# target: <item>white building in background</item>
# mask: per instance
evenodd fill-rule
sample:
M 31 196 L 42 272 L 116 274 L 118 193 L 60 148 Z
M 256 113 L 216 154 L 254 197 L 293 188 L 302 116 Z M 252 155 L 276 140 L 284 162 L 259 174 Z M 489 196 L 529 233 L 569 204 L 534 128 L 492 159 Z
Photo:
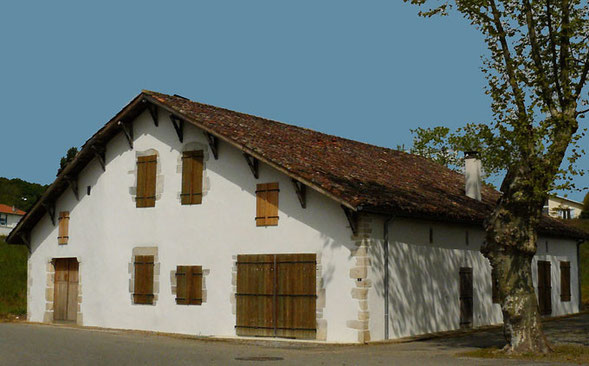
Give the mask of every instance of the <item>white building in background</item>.
M 551 195 L 547 200 L 543 209 L 544 213 L 553 217 L 564 219 L 574 219 L 579 218 L 583 209 L 583 203 L 572 200 L 567 198 L 554 195 Z
M 20 220 L 26 213 L 23 211 L 18 209 L 13 206 L 6 205 L 4 204 L 0 204 L 0 236 L 7 236 L 10 232 L 17 224 Z
M 501 309 L 493 298 L 491 267 L 479 250 L 484 238 L 482 223 L 500 194 L 480 184 L 480 163 L 471 160 L 464 176 L 424 158 L 190 101 L 182 97 L 144 91 L 113 117 L 82 148 L 7 239 L 8 243 L 25 245 L 31 250 L 28 262 L 28 320 L 38 322 L 76 322 L 81 325 L 225 337 L 242 336 L 284 337 L 353 343 L 394 338 L 501 322 Z M 588 235 L 559 221 L 545 216 L 540 227 L 539 250 L 534 259 L 533 275 L 543 315 L 560 315 L 578 312 L 580 299 L 578 246 Z

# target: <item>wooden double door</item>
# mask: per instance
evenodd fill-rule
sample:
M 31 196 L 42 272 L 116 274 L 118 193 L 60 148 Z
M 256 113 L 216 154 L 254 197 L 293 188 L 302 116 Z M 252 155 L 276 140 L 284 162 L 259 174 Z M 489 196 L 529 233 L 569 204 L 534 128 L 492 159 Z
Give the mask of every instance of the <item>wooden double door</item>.
M 236 322 L 236 335 L 249 336 L 284 337 L 290 338 L 311 339 L 316 339 L 316 254 L 269 254 L 265 255 L 239 255 L 237 263 Z
M 55 271 L 54 290 L 54 321 L 60 321 L 75 322 L 77 318 L 78 308 L 78 290 L 79 268 L 78 262 L 76 258 L 60 258 L 54 260 Z

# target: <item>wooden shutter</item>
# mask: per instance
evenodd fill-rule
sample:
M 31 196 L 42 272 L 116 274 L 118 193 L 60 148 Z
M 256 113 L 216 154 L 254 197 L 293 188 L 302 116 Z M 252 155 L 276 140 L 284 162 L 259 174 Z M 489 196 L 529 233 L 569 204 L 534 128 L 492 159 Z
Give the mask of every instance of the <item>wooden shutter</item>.
M 68 244 L 69 236 L 69 225 L 70 215 L 68 211 L 64 211 L 59 214 L 58 244 L 62 245 L 64 244 Z
M 560 262 L 561 280 L 561 301 L 571 301 L 570 278 L 570 262 L 565 262 Z
M 258 184 L 256 191 L 257 202 L 256 217 L 256 226 L 274 226 L 278 225 L 278 210 L 279 188 L 279 183 L 267 183 L 265 184 Z
M 134 288 L 134 293 L 133 295 L 135 304 L 153 304 L 154 294 L 153 295 L 154 273 L 154 256 L 135 256 L 134 269 L 135 269 Z
M 473 272 L 472 268 L 468 267 L 462 267 L 459 272 L 460 276 L 460 327 L 471 327 L 473 320 Z
M 157 163 L 157 155 L 152 155 L 150 156 L 146 156 L 138 157 L 137 164 L 137 184 L 136 207 L 155 207 Z
M 500 303 L 499 290 L 499 282 L 498 284 L 499 279 L 497 277 L 495 268 L 494 270 L 493 268 L 491 272 L 492 290 L 492 302 L 495 303 Z
M 177 281 L 176 304 L 193 305 L 202 305 L 202 266 L 177 266 L 176 277 Z
M 239 255 L 237 265 L 237 297 L 236 331 L 238 335 L 247 336 L 262 336 L 316 339 L 316 254 L 282 254 L 270 255 Z
M 182 162 L 183 160 L 182 177 L 182 185 L 181 202 L 183 205 L 202 204 L 203 170 L 203 151 L 189 151 L 183 153 Z
M 551 263 L 548 261 L 538 261 L 537 265 L 538 269 L 538 294 L 539 310 L 542 315 L 549 315 L 552 313 L 551 300 Z

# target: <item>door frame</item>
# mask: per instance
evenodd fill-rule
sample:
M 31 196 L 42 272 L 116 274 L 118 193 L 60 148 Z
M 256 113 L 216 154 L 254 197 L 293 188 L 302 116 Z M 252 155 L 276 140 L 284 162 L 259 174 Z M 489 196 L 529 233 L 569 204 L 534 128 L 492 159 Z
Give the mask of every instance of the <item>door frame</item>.
M 52 268 L 52 272 L 48 282 L 48 290 L 50 290 L 52 295 L 50 305 L 51 312 L 49 318 L 47 312 L 45 319 L 47 322 L 60 323 L 75 323 L 81 326 L 81 304 L 82 300 L 81 295 L 81 278 L 80 273 L 81 261 L 76 257 L 60 257 L 58 258 L 51 258 L 50 263 Z M 55 319 L 56 307 L 58 304 L 58 298 L 57 293 L 58 289 L 57 282 L 58 270 L 57 261 L 76 261 L 77 265 L 77 276 L 76 281 L 69 281 L 69 263 L 68 266 L 68 282 L 66 299 L 67 299 L 65 314 L 66 319 Z M 76 294 L 70 298 L 69 292 L 70 288 L 70 283 L 78 283 L 75 287 Z M 75 306 L 75 316 L 70 317 L 74 319 L 67 319 L 69 311 L 68 310 L 70 306 Z

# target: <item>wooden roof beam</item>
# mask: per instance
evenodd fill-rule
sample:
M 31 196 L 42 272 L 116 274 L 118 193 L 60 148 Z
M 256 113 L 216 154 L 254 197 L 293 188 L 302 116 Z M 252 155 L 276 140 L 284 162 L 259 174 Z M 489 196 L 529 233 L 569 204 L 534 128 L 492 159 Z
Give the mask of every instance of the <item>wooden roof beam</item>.
M 216 160 L 218 160 L 218 138 L 211 134 L 205 131 L 204 132 L 204 133 L 207 138 L 209 146 L 212 152 L 215 159 Z
M 352 230 L 353 234 L 355 235 L 357 234 L 358 226 L 358 213 L 343 205 L 341 206 L 344 212 Z
M 306 185 L 305 185 L 297 180 L 292 178 L 292 182 L 294 186 L 297 196 L 302 208 L 305 209 L 306 207 Z
M 157 106 L 153 104 L 149 103 L 148 104 L 146 100 L 143 101 L 147 103 L 147 108 L 151 116 L 155 126 L 157 127 L 159 126 L 158 111 Z
M 105 147 L 94 145 L 92 145 L 92 149 L 94 152 L 95 156 L 99 162 L 99 163 L 104 171 L 106 171 L 105 160 L 105 154 L 106 150 Z
M 184 120 L 172 114 L 170 114 L 170 119 L 177 134 L 179 139 L 180 143 L 183 143 L 183 140 Z
M 65 179 L 68 181 L 69 185 L 73 192 L 78 202 L 80 200 L 79 195 L 78 185 L 78 181 L 77 177 L 73 177 L 68 175 L 69 176 L 65 176 Z
M 125 137 L 126 137 L 128 142 L 131 149 L 133 149 L 133 139 L 134 141 L 133 132 L 133 126 L 130 122 L 128 127 L 127 124 L 126 124 L 120 121 L 118 121 L 118 126 L 120 126 L 124 133 Z
M 55 203 L 53 202 L 49 203 L 45 202 L 40 203 L 42 204 L 50 218 L 53 225 L 54 226 L 56 225 L 55 218 Z
M 259 164 L 258 159 L 244 152 L 243 155 L 248 164 L 249 167 L 255 179 L 259 179 Z

